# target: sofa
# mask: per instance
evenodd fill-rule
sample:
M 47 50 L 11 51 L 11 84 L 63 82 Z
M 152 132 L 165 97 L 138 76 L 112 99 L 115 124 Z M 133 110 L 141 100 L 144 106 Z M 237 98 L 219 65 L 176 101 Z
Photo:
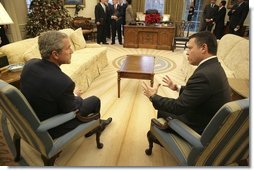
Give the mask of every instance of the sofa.
M 218 41 L 218 47 L 217 56 L 228 78 L 232 78 L 243 79 L 249 80 L 249 40 L 246 39 L 232 34 L 226 34 L 219 40 Z M 186 52 L 184 52 L 183 57 L 183 64 L 181 70 L 184 75 L 185 79 L 185 81 L 187 81 L 194 71 L 196 67 L 197 66 L 194 66 L 190 65 L 187 59 Z
M 71 60 L 71 64 L 64 64 L 60 66 L 62 71 L 70 77 L 74 81 L 76 85 L 81 91 L 83 93 L 88 89 L 94 79 L 99 76 L 103 68 L 108 65 L 108 60 L 106 54 L 107 48 L 97 44 L 93 43 L 87 44 L 83 36 L 81 28 L 76 30 L 70 29 L 63 29 L 59 31 L 67 34 L 70 39 L 73 52 Z M 33 58 L 41 58 L 40 53 L 38 47 L 38 37 L 34 37 L 36 38 L 31 38 L 11 43 L 0 48 L 0 54 L 6 55 L 8 60 L 10 64 L 20 63 L 24 63 Z

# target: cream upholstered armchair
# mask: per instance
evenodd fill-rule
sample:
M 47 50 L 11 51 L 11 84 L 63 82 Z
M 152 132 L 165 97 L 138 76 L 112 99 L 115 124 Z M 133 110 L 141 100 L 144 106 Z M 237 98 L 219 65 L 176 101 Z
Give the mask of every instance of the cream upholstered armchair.
M 147 135 L 149 143 L 149 147 L 146 151 L 147 156 L 152 154 L 153 142 L 160 144 L 168 152 L 173 155 L 180 165 L 187 166 L 187 165 L 194 166 L 213 166 L 211 165 L 219 166 L 236 165 L 234 164 L 243 165 L 248 165 L 249 153 L 249 99 L 242 99 L 244 100 L 233 101 L 228 103 L 221 107 L 209 123 L 202 134 L 201 136 L 182 122 L 176 119 L 173 119 L 168 122 L 169 127 L 177 133 L 170 133 L 159 129 L 155 126 L 151 124 L 150 130 Z
M 75 112 L 72 112 L 64 114 L 60 114 L 41 122 L 40 121 L 26 99 L 20 91 L 16 88 L 9 84 L 5 82 L 0 80 L 0 108 L 2 112 L 2 117 L 7 117 L 11 124 L 14 130 L 13 142 L 16 150 L 15 162 L 20 160 L 20 140 L 22 139 L 41 154 L 41 157 L 45 165 L 49 166 L 54 165 L 55 160 L 59 155 L 62 149 L 80 137 L 92 130 L 98 127 L 96 135 L 97 148 L 101 149 L 104 145 L 100 142 L 100 138 L 101 130 L 99 120 L 94 120 L 80 125 L 71 131 L 56 139 L 52 139 L 47 130 L 58 126 L 74 118 L 75 116 Z

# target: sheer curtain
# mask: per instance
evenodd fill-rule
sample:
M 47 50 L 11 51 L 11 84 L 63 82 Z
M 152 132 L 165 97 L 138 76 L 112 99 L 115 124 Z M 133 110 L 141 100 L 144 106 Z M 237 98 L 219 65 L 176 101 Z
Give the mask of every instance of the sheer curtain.
M 184 0 L 165 0 L 164 5 L 164 14 L 170 14 L 170 20 L 173 21 L 178 21 L 182 20 L 183 12 L 184 4 Z

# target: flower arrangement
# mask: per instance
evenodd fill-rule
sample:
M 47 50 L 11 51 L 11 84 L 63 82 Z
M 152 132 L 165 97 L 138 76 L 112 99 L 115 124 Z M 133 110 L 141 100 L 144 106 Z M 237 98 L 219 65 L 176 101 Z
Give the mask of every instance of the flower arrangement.
M 161 19 L 160 14 L 158 13 L 155 13 L 151 14 L 146 14 L 145 18 L 145 22 L 149 24 L 155 23 L 159 23 Z

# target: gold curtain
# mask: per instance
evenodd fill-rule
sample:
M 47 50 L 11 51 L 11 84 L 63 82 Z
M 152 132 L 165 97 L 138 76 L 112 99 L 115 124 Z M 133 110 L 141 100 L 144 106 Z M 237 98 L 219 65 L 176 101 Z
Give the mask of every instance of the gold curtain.
M 136 12 L 144 12 L 145 6 L 145 1 L 147 0 L 133 0 L 132 3 L 133 12 L 136 14 Z
M 184 4 L 184 0 L 165 0 L 164 5 L 164 14 L 170 14 L 170 20 L 173 21 L 181 21 L 182 19 Z

